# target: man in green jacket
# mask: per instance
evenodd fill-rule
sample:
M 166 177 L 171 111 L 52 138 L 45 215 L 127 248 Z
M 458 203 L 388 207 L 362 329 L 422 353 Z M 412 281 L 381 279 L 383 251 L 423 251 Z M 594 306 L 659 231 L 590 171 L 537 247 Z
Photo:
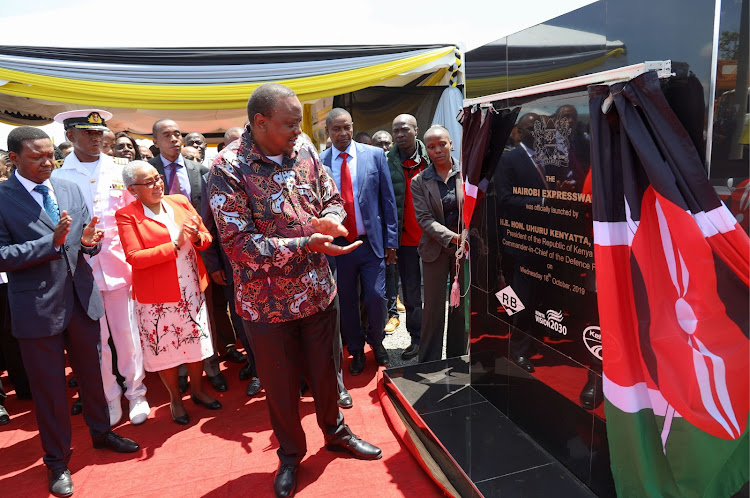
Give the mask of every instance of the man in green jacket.
M 416 119 L 412 115 L 402 114 L 394 119 L 392 129 L 394 144 L 387 156 L 397 206 L 400 238 L 400 245 L 397 252 L 398 264 L 406 312 L 406 327 L 411 336 L 411 344 L 402 353 L 402 357 L 405 361 L 418 355 L 419 348 L 422 307 L 420 258 L 417 251 L 422 232 L 415 216 L 410 186 L 412 178 L 425 169 L 428 163 L 428 156 L 423 142 L 417 139 L 418 128 Z

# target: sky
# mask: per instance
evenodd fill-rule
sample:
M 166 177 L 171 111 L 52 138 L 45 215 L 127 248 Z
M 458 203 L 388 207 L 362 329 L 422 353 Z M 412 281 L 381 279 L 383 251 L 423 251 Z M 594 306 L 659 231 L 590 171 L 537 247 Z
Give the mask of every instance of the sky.
M 245 1 L 234 5 L 230 2 L 221 3 L 223 12 L 204 1 L 186 0 L 179 3 L 132 0 L 119 6 L 90 0 L 36 0 L 28 2 L 13 2 L 0 0 L 3 4 L 0 13 L 0 45 L 67 47 L 171 47 L 351 45 L 428 44 L 457 44 L 464 52 L 594 2 L 590 0 L 533 0 L 534 8 L 528 8 L 529 2 L 512 2 L 500 0 L 476 0 L 386 3 L 370 1 L 346 3 L 330 1 L 286 0 L 282 2 Z M 65 140 L 61 125 L 53 124 L 42 127 L 58 143 Z M 0 123 L 0 149 L 5 145 L 5 137 L 13 127 Z M 344 23 L 332 23 L 333 17 L 345 16 L 350 20 Z M 159 24 L 159 19 L 166 19 L 168 26 Z
M 282 2 L 245 1 L 220 3 L 224 10 L 214 9 L 208 1 L 186 0 L 178 3 L 147 0 L 131 0 L 119 6 L 90 0 L 36 0 L 29 2 L 4 1 L 0 15 L 0 45 L 19 45 L 69 47 L 263 46 L 460 43 L 466 51 L 592 2 L 592 0 L 535 0 L 531 2 L 514 2 L 499 0 L 433 0 L 429 2 L 383 2 L 365 1 L 346 3 L 330 1 L 286 0 Z M 345 15 L 350 21 L 336 24 L 332 20 Z M 159 25 L 159 19 L 166 19 L 171 28 Z

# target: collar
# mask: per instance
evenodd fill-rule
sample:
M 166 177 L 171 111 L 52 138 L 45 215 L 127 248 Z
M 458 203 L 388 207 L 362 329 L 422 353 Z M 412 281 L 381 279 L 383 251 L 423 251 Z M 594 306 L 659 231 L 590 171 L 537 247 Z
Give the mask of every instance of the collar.
M 535 152 L 527 146 L 522 142 L 518 143 L 527 154 L 532 161 L 536 163 Z
M 94 178 L 99 176 L 94 173 L 96 173 L 101 163 L 103 158 L 112 158 L 100 152 L 99 159 L 95 162 L 82 163 L 77 157 L 74 151 L 67 155 L 60 169 L 69 170 L 74 170 L 80 173 Z
M 184 167 L 186 166 L 183 156 L 180 153 L 175 161 L 170 161 L 162 155 L 160 154 L 161 161 L 165 168 L 174 162 L 175 163 Z
M 31 193 L 36 186 L 39 185 L 28 179 L 22 176 L 16 171 L 14 173 L 16 177 L 26 190 Z M 41 184 L 47 187 L 50 191 L 54 192 L 54 189 L 51 183 L 49 178 Z
M 355 142 L 352 140 L 346 150 L 341 151 L 334 146 L 332 146 L 332 156 L 334 159 L 339 157 L 342 152 L 346 152 L 350 158 L 356 159 L 356 151 Z
M 277 166 L 277 163 L 274 162 L 266 157 L 260 150 L 252 138 L 251 132 L 246 128 L 240 139 L 240 145 L 237 151 L 237 155 L 239 159 L 247 164 L 255 162 L 263 162 Z M 293 159 L 297 156 L 297 151 L 293 150 L 290 156 L 284 155 L 284 159 L 288 158 Z
M 146 206 L 141 202 L 142 208 L 143 206 L 144 215 L 148 218 L 161 222 L 158 217 L 166 215 L 173 219 L 174 215 L 173 210 L 169 203 L 162 199 L 161 205 L 162 209 L 162 213 L 160 215 L 156 215 L 151 209 Z
M 431 163 L 424 171 L 422 174 L 424 179 L 433 179 L 438 181 L 443 182 L 443 180 L 436 171 L 434 164 Z M 459 173 L 459 168 L 456 162 L 451 157 L 452 161 L 452 167 L 450 172 L 446 181 L 454 176 Z

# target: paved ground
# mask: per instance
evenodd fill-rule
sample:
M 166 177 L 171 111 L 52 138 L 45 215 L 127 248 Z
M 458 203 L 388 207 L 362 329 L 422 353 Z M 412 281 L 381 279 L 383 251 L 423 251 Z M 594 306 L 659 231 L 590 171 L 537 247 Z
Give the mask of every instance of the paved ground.
M 407 360 L 401 359 L 401 352 L 410 345 L 411 341 L 410 335 L 406 329 L 405 320 L 405 312 L 399 312 L 400 324 L 392 335 L 386 335 L 383 344 L 388 352 L 390 361 L 390 368 L 398 367 L 406 365 L 410 365 L 417 364 L 417 357 Z M 446 357 L 445 348 L 445 337 L 443 343 L 443 351 L 442 358 Z M 446 305 L 446 316 L 448 307 Z M 428 311 L 424 309 L 423 313 Z
M 405 312 L 399 312 L 400 321 L 399 325 L 393 334 L 386 335 L 383 344 L 389 354 L 390 364 L 390 368 L 406 365 L 417 364 L 417 358 L 415 357 L 409 360 L 403 360 L 401 357 L 401 352 L 411 344 L 411 339 L 410 335 L 406 329 L 405 320 Z

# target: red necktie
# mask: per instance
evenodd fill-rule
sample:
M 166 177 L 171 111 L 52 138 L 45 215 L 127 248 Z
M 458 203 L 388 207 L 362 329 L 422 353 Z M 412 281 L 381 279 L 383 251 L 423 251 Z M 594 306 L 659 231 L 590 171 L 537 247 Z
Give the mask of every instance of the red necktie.
M 341 171 L 341 182 L 340 194 L 342 198 L 347 216 L 344 222 L 344 227 L 348 229 L 347 241 L 352 242 L 357 238 L 357 226 L 356 221 L 354 199 L 352 181 L 347 161 L 348 154 L 343 152 L 338 155 L 342 158 Z

